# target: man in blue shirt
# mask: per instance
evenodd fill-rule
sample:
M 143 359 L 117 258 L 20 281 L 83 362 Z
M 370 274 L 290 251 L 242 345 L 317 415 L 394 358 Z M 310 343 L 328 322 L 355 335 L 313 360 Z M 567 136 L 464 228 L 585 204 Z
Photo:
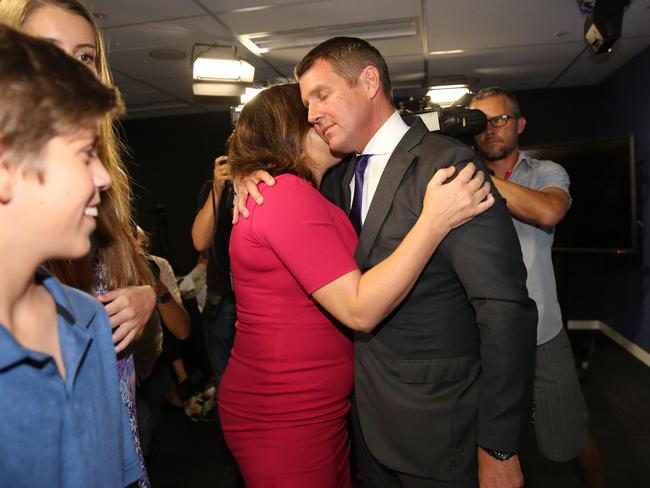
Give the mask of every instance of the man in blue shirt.
M 551 161 L 543 161 L 528 157 L 519 151 L 518 137 L 524 130 L 527 121 L 521 114 L 519 105 L 513 94 L 500 88 L 493 87 L 480 90 L 474 97 L 470 107 L 483 111 L 489 120 L 485 130 L 475 138 L 480 156 L 493 173 L 493 183 L 506 200 L 520 243 L 524 262 L 528 274 L 526 283 L 530 297 L 536 302 L 538 313 L 536 363 L 534 387 L 535 409 L 535 428 L 539 450 L 549 460 L 559 462 L 577 460 L 586 483 L 591 487 L 602 487 L 603 483 L 599 451 L 588 433 L 588 411 L 580 387 L 567 334 L 564 328 L 557 295 L 551 252 L 554 236 L 554 228 L 562 219 L 570 207 L 569 176 L 561 166 Z
M 121 487 L 136 481 L 141 475 L 124 405 L 120 397 L 110 322 L 101 304 L 88 295 L 62 285 L 38 266 L 49 260 L 80 258 L 88 253 L 100 201 L 99 192 L 109 187 L 111 179 L 97 155 L 99 119 L 123 107 L 117 91 L 100 83 L 90 70 L 49 42 L 32 38 L 5 26 L 0 26 L 0 229 L 0 310 L 0 481 L 4 487 Z

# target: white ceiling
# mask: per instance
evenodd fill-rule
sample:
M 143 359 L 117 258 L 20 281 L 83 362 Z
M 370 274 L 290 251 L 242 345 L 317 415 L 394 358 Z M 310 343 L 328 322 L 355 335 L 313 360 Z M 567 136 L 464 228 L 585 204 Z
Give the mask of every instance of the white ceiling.
M 516 89 L 559 87 L 596 84 L 650 45 L 650 0 L 632 0 L 624 15 L 622 36 L 610 54 L 596 56 L 586 49 L 583 38 L 584 20 L 575 0 L 87 0 L 93 12 L 104 14 L 105 18 L 98 20 L 108 44 L 110 65 L 127 102 L 130 118 L 222 110 L 227 107 L 222 103 L 195 99 L 192 93 L 191 53 L 194 43 L 216 43 L 236 46 L 238 55 L 256 66 L 256 82 L 269 82 L 279 77 L 291 77 L 293 68 L 310 47 L 279 49 L 258 56 L 239 43 L 241 36 L 265 32 L 275 32 L 402 19 L 414 19 L 417 28 L 414 36 L 371 41 L 386 57 L 397 95 L 423 95 L 425 86 L 462 77 L 475 81 L 473 88 L 495 85 Z M 154 60 L 148 53 L 161 48 L 183 51 L 185 59 L 173 61 Z M 462 51 L 448 54 L 435 54 L 442 51 Z

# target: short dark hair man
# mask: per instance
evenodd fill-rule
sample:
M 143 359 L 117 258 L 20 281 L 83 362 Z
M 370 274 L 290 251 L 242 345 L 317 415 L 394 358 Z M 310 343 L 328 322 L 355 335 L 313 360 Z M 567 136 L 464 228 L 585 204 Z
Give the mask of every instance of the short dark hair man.
M 493 183 L 505 198 L 519 238 L 528 275 L 527 286 L 530 296 L 535 300 L 538 311 L 536 366 L 534 386 L 535 410 L 535 427 L 539 449 L 543 455 L 551 461 L 566 462 L 577 458 L 583 475 L 589 486 L 602 487 L 603 483 L 598 449 L 588 433 L 588 412 L 580 387 L 567 335 L 564 329 L 557 294 L 551 254 L 555 226 L 560 222 L 570 207 L 569 176 L 561 166 L 553 162 L 532 159 L 519 151 L 518 138 L 525 128 L 527 120 L 522 116 L 518 101 L 512 93 L 497 87 L 491 87 L 479 91 L 473 98 L 471 107 L 483 111 L 489 120 L 485 130 L 475 138 L 480 155 L 485 163 L 494 173 Z
M 400 307 L 371 334 L 357 334 L 355 344 L 356 436 L 362 447 L 359 463 L 365 484 L 374 487 L 475 487 L 521 487 L 522 478 L 516 454 L 524 421 L 528 418 L 534 363 L 536 313 L 525 287 L 526 275 L 517 238 L 503 199 L 499 199 L 492 208 L 450 233 L 441 244 L 416 285 Z M 452 139 L 429 133 L 421 121 L 408 128 L 394 108 L 386 64 L 380 53 L 365 41 L 354 38 L 332 38 L 313 49 L 295 68 L 310 121 L 335 152 L 371 155 L 365 173 L 361 206 L 361 229 L 356 257 L 363 272 L 380 262 L 395 249 L 418 217 L 426 184 L 437 169 L 453 165 L 461 167 L 476 156 L 471 150 Z M 321 190 L 347 211 L 351 208 L 356 158 L 341 166 L 324 178 Z

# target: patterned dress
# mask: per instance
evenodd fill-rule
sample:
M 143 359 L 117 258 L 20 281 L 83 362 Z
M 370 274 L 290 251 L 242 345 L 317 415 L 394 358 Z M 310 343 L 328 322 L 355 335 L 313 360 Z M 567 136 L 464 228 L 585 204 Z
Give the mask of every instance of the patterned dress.
M 139 462 L 143 475 L 138 481 L 138 488 L 151 488 L 140 443 L 138 431 L 135 398 L 136 378 L 133 355 L 127 350 L 118 355 L 118 371 L 119 385 L 121 397 L 127 409 L 131 431 L 133 435 L 137 454 Z M 107 270 L 96 254 L 94 259 L 95 295 L 104 295 L 107 291 Z

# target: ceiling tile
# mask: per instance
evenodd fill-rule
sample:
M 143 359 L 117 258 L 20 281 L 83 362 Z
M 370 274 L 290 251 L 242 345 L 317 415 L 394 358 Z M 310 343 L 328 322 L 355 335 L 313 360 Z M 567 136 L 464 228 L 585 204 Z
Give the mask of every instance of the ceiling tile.
M 429 76 L 433 78 L 455 75 L 462 75 L 479 78 L 479 82 L 483 86 L 486 79 L 501 80 L 499 84 L 509 86 L 516 81 L 524 80 L 530 78 L 540 79 L 553 78 L 562 71 L 565 67 L 583 48 L 582 42 L 558 45 L 516 47 L 493 49 L 478 49 L 452 55 L 430 56 L 428 64 Z
M 129 77 L 140 80 L 144 80 L 177 76 L 185 76 L 191 80 L 192 74 L 189 58 L 180 60 L 165 61 L 152 58 L 149 54 L 149 49 L 132 49 L 134 50 L 114 52 L 109 56 L 109 62 L 112 68 Z
M 622 36 L 623 38 L 635 36 L 645 36 L 650 35 L 650 0 L 634 0 L 624 11 L 622 30 Z
M 182 48 L 189 58 L 192 45 L 196 43 L 206 43 L 223 42 L 232 43 L 232 36 L 223 29 L 215 20 L 208 16 L 203 16 L 169 21 L 154 22 L 141 25 L 111 28 L 103 30 L 110 53 L 128 50 L 145 48 L 149 49 L 174 46 Z
M 330 0 L 330 1 L 299 3 L 292 5 L 280 6 L 265 10 L 230 13 L 220 15 L 221 19 L 235 32 L 240 35 L 264 32 L 272 32 L 326 26 L 411 17 L 418 17 L 420 13 L 420 0 L 402 0 L 398 1 L 390 0 Z
M 200 0 L 200 3 L 214 13 L 226 13 L 234 11 L 262 11 L 281 6 L 301 4 L 324 3 L 331 0 Z
M 644 49 L 650 46 L 650 35 L 643 37 L 635 37 L 620 39 L 614 46 L 612 53 L 606 54 L 594 55 L 589 49 L 584 53 L 558 81 L 554 86 L 573 86 L 583 84 L 596 84 L 601 82 L 609 75 L 625 64 Z
M 100 12 L 107 15 L 106 18 L 98 21 L 102 28 L 120 25 L 149 22 L 158 20 L 191 16 L 204 14 L 206 12 L 193 2 L 186 0 L 115 0 L 88 0 L 85 2 L 94 13 Z
M 524 0 L 493 0 L 487 1 L 465 0 L 427 0 L 427 32 L 430 51 L 441 51 L 457 49 L 483 49 L 497 47 L 519 46 L 560 43 L 570 41 L 581 40 L 583 35 L 584 19 L 581 15 L 575 2 L 571 1 Z M 554 36 L 560 33 L 565 33 L 559 37 Z

